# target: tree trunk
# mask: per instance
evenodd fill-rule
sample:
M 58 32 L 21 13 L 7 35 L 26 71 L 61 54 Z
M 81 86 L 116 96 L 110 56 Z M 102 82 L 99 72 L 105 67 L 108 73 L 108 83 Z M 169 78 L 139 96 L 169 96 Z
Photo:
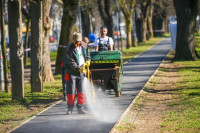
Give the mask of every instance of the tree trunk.
M 21 0 L 17 0 L 15 1 L 9 0 L 8 2 L 9 24 L 9 31 L 10 43 L 9 41 L 10 49 L 10 65 L 12 84 L 12 98 L 15 99 L 19 99 L 24 98 L 24 75 L 23 56 L 23 52 L 22 33 L 21 26 L 22 22 L 21 5 Z
M 111 5 L 112 7 L 112 1 L 110 0 L 98 0 L 98 7 L 100 14 L 105 26 L 108 28 L 108 32 L 107 35 L 111 37 L 113 37 L 113 25 L 112 12 L 113 14 L 112 10 Z
M 44 39 L 43 37 L 42 53 L 42 69 L 43 67 L 42 75 L 43 81 L 54 81 L 54 77 L 53 76 L 51 67 L 50 52 L 49 42 L 50 30 L 51 25 L 50 22 L 51 22 L 50 19 L 49 15 L 50 11 L 51 3 L 53 1 L 49 0 L 43 0 L 43 14 L 44 12 L 43 19 L 43 35 Z
M 43 26 L 42 9 L 42 1 L 38 0 L 36 1 L 32 1 L 30 2 L 31 16 L 31 33 L 32 37 L 31 50 L 31 91 L 34 92 L 41 92 L 43 91 L 42 80 L 42 52 L 43 34 Z
M 198 11 L 198 5 L 200 1 L 198 0 L 183 0 L 185 1 L 179 0 L 174 0 L 174 3 L 177 16 L 177 30 L 176 47 L 175 60 L 197 60 L 197 56 L 195 50 L 195 43 L 196 45 L 195 36 L 195 31 L 196 19 Z
M 56 64 L 56 69 L 55 74 L 60 74 L 61 72 L 61 63 L 65 55 L 65 46 L 69 44 L 72 40 L 72 38 L 73 32 L 77 31 L 76 23 L 76 19 L 78 14 L 78 10 L 77 12 L 79 0 L 74 0 L 72 1 L 63 1 L 64 3 L 62 22 L 60 23 L 62 23 L 60 36 L 59 45 L 57 53 Z
M 142 18 L 141 13 L 141 9 L 139 3 L 138 6 L 137 4 L 135 8 L 136 16 L 136 21 L 135 19 L 136 23 L 136 30 L 138 42 L 142 42 L 142 21 L 141 16 Z
M 131 34 L 132 34 L 132 47 L 137 47 L 138 45 L 136 40 L 134 36 L 133 35 L 134 34 L 133 29 Z
M 132 32 L 133 20 L 132 18 L 135 4 L 135 0 L 131 0 L 129 4 L 128 2 L 129 5 L 128 6 L 125 0 L 119 0 L 119 4 L 121 8 L 124 15 L 125 20 L 126 24 L 127 41 L 127 43 L 126 48 L 130 48 L 131 46 L 132 41 L 132 37 L 131 32 Z
M 1 3 L 1 45 L 3 60 L 3 73 L 4 77 L 3 75 L 4 79 L 4 89 L 8 94 L 10 91 L 8 87 L 8 66 L 6 53 L 6 49 L 5 36 L 5 32 L 4 28 L 5 26 L 4 21 L 4 17 L 3 13 L 4 9 L 3 6 L 4 8 L 4 0 L 2 0 Z
M 146 42 L 147 40 L 146 36 L 147 30 L 147 18 L 143 18 L 142 21 L 142 42 Z
M 132 15 L 130 16 L 125 16 L 126 24 L 126 29 L 127 39 L 127 43 L 126 48 L 130 48 L 132 45 L 132 33 L 131 35 L 132 29 L 132 23 L 133 25 L 132 19 Z
M 154 9 L 153 5 L 153 1 L 152 0 L 151 4 L 148 9 L 149 11 L 148 10 L 147 23 L 147 28 L 149 40 L 150 39 L 154 37 L 153 30 L 152 22 L 153 14 L 153 7 Z
M 89 9 L 89 5 L 88 0 L 82 0 L 82 2 L 84 6 L 81 7 L 81 13 L 82 27 L 83 36 L 86 36 L 86 38 L 89 34 L 90 33 L 93 31 L 92 28 L 92 22 L 91 13 L 91 9 Z
M 147 21 L 148 13 L 148 9 L 150 5 L 150 1 L 143 0 L 141 4 L 142 18 L 141 16 L 142 22 L 142 42 L 146 42 L 147 38 L 146 39 L 147 33 Z
M 138 46 L 137 41 L 136 34 L 137 36 L 136 31 L 136 12 L 134 9 L 132 20 L 133 25 L 132 23 L 133 27 L 132 25 L 132 34 L 131 32 L 132 36 L 132 45 L 133 47 L 137 47 Z

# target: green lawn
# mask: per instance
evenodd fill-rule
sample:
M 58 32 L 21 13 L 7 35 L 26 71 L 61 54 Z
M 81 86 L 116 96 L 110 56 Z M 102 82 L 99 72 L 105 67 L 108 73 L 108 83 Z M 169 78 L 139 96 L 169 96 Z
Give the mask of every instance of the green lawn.
M 57 55 L 57 51 L 52 51 L 54 52 L 50 52 L 50 59 L 52 60 L 56 60 Z
M 196 133 L 200 131 L 200 62 L 199 60 L 197 61 L 177 62 L 174 63 L 180 67 L 178 72 L 181 77 L 181 82 L 180 80 L 177 84 L 177 89 L 180 90 L 175 93 L 178 95 L 178 99 L 174 102 L 168 105 L 173 107 L 173 110 L 172 110 L 165 114 L 164 118 L 164 122 L 162 126 L 165 126 L 164 131 L 175 132 L 191 132 Z
M 197 47 L 196 48 L 198 54 L 200 57 L 200 34 L 196 36 Z
M 58 75 L 54 77 L 56 80 L 52 82 L 45 82 L 43 86 L 43 92 L 41 93 L 31 93 L 30 84 L 26 84 L 25 87 L 25 94 L 24 92 L 25 97 L 23 100 L 13 101 L 12 102 L 12 98 L 11 94 L 8 94 L 4 92 L 0 92 L 0 128 L 0 132 L 5 132 L 13 128 L 13 127 L 18 125 L 23 121 L 27 119 L 41 111 L 49 106 L 54 102 L 60 100 L 62 97 L 62 92 L 61 75 Z
M 178 91 L 174 92 L 179 96 L 175 102 L 168 104 L 174 108 L 170 111 L 164 115 L 164 123 L 161 125 L 164 126 L 163 131 L 164 132 L 178 132 L 191 133 L 195 133 L 200 132 L 200 60 L 196 61 L 175 62 L 174 63 L 174 64 L 179 66 L 179 68 L 178 72 L 181 78 L 181 80 L 176 84 L 177 86 Z M 200 47 L 199 49 L 200 43 L 200 36 L 197 36 L 198 47 L 196 49 L 199 54 L 200 52 Z

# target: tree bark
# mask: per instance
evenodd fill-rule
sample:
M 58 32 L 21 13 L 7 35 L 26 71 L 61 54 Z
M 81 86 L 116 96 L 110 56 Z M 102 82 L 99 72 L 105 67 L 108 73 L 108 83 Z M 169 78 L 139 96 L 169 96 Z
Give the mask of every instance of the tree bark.
M 198 9 L 199 9 L 198 5 L 200 1 L 198 0 L 183 0 L 185 1 L 179 0 L 174 0 L 174 4 L 177 16 L 177 30 L 176 47 L 175 60 L 197 60 L 197 56 L 195 50 L 195 43 L 196 45 L 195 36 L 195 32 L 196 18 L 198 13 Z
M 4 28 L 5 26 L 4 21 L 4 17 L 3 13 L 4 9 L 4 0 L 2 0 L 1 3 L 1 47 L 2 51 L 3 63 L 3 67 L 4 83 L 4 89 L 8 94 L 10 91 L 8 87 L 8 66 L 6 53 L 6 49 L 5 36 L 5 32 Z
M 42 9 L 42 1 L 38 0 L 36 1 L 32 1 L 30 2 L 31 16 L 31 33 L 32 37 L 31 50 L 31 91 L 34 92 L 42 92 L 43 87 L 42 77 L 42 52 L 43 34 L 43 26 Z
M 82 0 L 83 6 L 81 6 L 81 13 L 82 27 L 82 32 L 83 36 L 87 36 L 86 37 L 90 34 L 89 33 L 93 32 L 92 28 L 92 24 L 91 11 L 92 10 L 89 6 L 89 1 L 87 0 Z
M 147 34 L 147 18 L 143 18 L 142 21 L 142 42 L 146 42 L 147 40 L 146 36 Z
M 132 19 L 132 15 L 128 16 L 125 16 L 126 24 L 126 29 L 127 39 L 127 43 L 126 48 L 128 48 L 129 49 L 132 45 L 132 33 L 131 35 L 132 31 L 132 27 L 133 23 Z
M 22 22 L 21 5 L 21 0 L 15 0 L 17 1 L 9 0 L 8 3 L 9 28 L 9 32 L 10 42 L 9 41 L 10 49 L 10 67 L 11 71 L 12 87 L 12 99 L 19 99 L 24 98 L 24 75 L 23 56 L 23 52 L 22 33 L 21 26 Z
M 138 42 L 142 42 L 142 24 L 141 13 L 141 9 L 139 4 L 137 4 L 135 8 L 136 16 L 136 30 Z
M 108 29 L 108 31 L 107 35 L 111 37 L 113 37 L 113 25 L 112 12 L 113 14 L 112 7 L 112 1 L 110 0 L 98 0 L 98 8 L 102 19 L 104 24 Z
M 57 50 L 56 67 L 55 74 L 60 74 L 61 72 L 61 63 L 65 55 L 65 49 L 64 47 L 68 45 L 72 40 L 72 38 L 73 32 L 77 31 L 76 23 L 76 19 L 78 14 L 77 10 L 78 8 L 79 0 L 63 0 L 64 6 L 62 21 L 61 24 L 62 22 L 60 37 L 58 51 Z
M 50 31 L 51 23 L 49 15 L 50 11 L 51 4 L 52 0 L 43 0 L 43 14 L 44 12 L 43 17 L 43 37 L 42 54 L 42 69 L 43 67 L 42 75 L 43 81 L 54 81 L 54 79 L 51 67 L 50 52 L 49 41 Z
M 124 15 L 125 20 L 126 24 L 126 29 L 127 39 L 127 43 L 126 48 L 130 48 L 132 45 L 132 34 L 131 36 L 133 22 L 132 19 L 134 8 L 135 4 L 135 0 L 131 0 L 131 1 L 130 3 L 126 3 L 126 1 L 124 0 L 119 0 L 119 4 L 121 8 Z M 130 4 L 130 6 L 128 9 L 128 4 Z
M 153 6 L 154 0 L 151 0 L 151 3 L 148 9 L 147 23 L 147 28 L 149 40 L 150 39 L 154 37 L 153 30 L 152 22 L 153 14 L 153 9 L 154 7 Z
M 150 1 L 148 0 L 144 0 L 140 2 L 142 3 L 141 4 L 142 18 L 141 16 L 142 22 L 142 42 L 146 42 L 147 38 L 146 39 L 147 33 L 147 22 L 148 12 L 149 10 L 148 9 L 150 5 Z

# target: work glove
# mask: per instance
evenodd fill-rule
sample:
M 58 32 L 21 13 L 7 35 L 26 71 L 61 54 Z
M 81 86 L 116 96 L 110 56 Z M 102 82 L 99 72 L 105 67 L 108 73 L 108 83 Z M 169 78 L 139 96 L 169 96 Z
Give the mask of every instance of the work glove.
M 82 65 L 80 69 L 80 73 L 84 73 L 82 74 L 86 75 L 86 72 L 85 65 Z
M 86 61 L 85 63 L 85 67 L 89 67 L 90 65 L 90 61 Z

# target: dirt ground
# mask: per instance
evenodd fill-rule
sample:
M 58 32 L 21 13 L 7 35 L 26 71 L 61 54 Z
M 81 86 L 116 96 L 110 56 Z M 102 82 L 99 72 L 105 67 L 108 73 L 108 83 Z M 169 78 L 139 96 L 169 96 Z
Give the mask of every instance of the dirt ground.
M 179 81 L 179 76 L 177 72 L 176 66 L 173 66 L 175 65 L 171 63 L 172 56 L 174 55 L 171 55 L 165 59 L 160 66 L 160 69 L 156 71 L 155 75 L 150 79 L 149 83 L 146 84 L 145 88 L 141 91 L 140 95 L 127 113 L 123 118 L 116 126 L 114 130 L 111 132 L 118 133 L 122 133 L 120 132 L 127 133 L 159 133 L 163 131 L 161 131 L 163 119 L 163 115 L 165 112 L 170 110 L 170 107 L 166 105 L 171 102 L 176 96 L 173 92 L 176 88 L 175 84 L 178 79 Z

